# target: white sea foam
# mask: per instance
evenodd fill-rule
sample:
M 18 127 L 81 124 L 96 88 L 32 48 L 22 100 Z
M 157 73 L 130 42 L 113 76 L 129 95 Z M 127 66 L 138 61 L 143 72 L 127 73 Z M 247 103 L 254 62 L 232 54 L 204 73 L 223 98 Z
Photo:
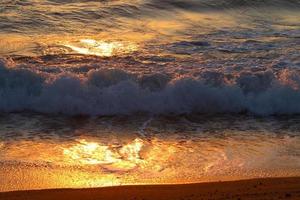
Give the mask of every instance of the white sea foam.
M 200 78 L 188 77 L 173 79 L 163 74 L 156 74 L 139 77 L 122 70 L 115 69 L 107 70 L 90 70 L 85 77 L 79 77 L 74 74 L 61 73 L 50 79 L 47 75 L 28 70 L 8 68 L 1 61 L 0 76 L 0 108 L 1 112 L 30 111 L 48 113 L 60 113 L 72 115 L 82 114 L 91 115 L 106 115 L 133 114 L 139 112 L 144 112 L 152 114 L 171 114 L 206 113 L 235 113 L 246 112 L 261 115 L 286 114 L 300 114 L 300 93 L 299 88 L 300 82 L 299 75 L 285 70 L 276 75 L 271 71 L 257 73 L 241 72 L 232 83 L 224 82 L 222 74 L 208 73 Z

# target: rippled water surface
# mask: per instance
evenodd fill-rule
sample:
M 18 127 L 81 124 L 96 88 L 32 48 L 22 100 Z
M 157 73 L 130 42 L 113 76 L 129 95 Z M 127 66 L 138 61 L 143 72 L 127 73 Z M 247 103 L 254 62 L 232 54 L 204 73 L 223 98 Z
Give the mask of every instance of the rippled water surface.
M 177 183 L 275 176 L 300 176 L 300 136 L 299 132 L 300 96 L 300 0 L 171 0 L 107 0 L 103 1 L 81 0 L 1 0 L 0 7 L 0 191 L 27 189 L 67 187 L 91 187 L 126 184 L 165 183 Z

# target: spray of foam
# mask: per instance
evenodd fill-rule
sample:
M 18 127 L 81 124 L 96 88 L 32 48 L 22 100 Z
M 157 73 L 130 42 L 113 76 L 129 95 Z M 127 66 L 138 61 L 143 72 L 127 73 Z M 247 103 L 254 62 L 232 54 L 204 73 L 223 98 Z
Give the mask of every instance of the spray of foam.
M 256 73 L 242 72 L 235 77 L 234 81 L 226 82 L 224 74 L 217 72 L 212 73 L 205 72 L 199 77 L 185 77 L 173 80 L 169 75 L 161 74 L 144 75 L 140 77 L 122 70 L 116 69 L 90 70 L 84 78 L 80 77 L 75 74 L 65 73 L 53 76 L 29 70 L 12 68 L 8 68 L 5 63 L 1 61 L 0 66 L 0 111 L 4 112 L 25 111 L 25 110 L 46 113 L 59 113 L 71 115 L 83 114 L 90 115 L 106 115 L 133 114 L 139 112 L 144 112 L 152 114 L 167 114 L 204 113 L 236 113 L 247 112 L 260 115 L 287 114 L 300 114 L 300 76 L 292 71 L 284 70 L 276 75 L 271 71 Z

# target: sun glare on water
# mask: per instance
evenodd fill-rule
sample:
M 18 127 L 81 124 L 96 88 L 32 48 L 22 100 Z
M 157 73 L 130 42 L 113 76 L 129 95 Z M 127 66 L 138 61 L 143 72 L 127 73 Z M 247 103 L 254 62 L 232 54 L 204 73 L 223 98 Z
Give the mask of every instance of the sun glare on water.
M 143 163 L 143 161 L 140 157 L 140 152 L 143 146 L 143 141 L 139 139 L 135 139 L 134 141 L 123 146 L 119 148 L 115 148 L 94 142 L 89 142 L 83 139 L 77 141 L 78 143 L 68 148 L 65 148 L 63 152 L 66 158 L 69 163 L 73 163 L 85 165 L 107 165 L 109 168 L 114 169 L 127 170 L 131 169 L 135 167 L 139 164 Z
M 64 44 L 64 46 L 69 48 L 73 51 L 80 54 L 91 55 L 99 56 L 104 57 L 109 57 L 118 55 L 127 54 L 133 52 L 137 50 L 137 45 L 136 45 L 132 43 L 128 43 L 116 41 L 111 42 L 103 41 L 99 41 L 92 39 L 82 39 L 78 41 L 80 42 Z

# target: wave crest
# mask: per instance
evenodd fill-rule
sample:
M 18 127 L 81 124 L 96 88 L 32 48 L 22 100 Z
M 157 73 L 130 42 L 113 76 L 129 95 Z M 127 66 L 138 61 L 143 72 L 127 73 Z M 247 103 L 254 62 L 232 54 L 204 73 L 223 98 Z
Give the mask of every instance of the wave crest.
M 4 62 L 0 62 L 0 111 L 5 112 L 11 112 L 27 110 L 44 113 L 61 113 L 69 115 L 106 115 L 133 114 L 139 112 L 154 114 L 225 113 L 237 113 L 246 112 L 259 115 L 290 114 L 300 114 L 300 76 L 292 71 L 283 70 L 279 72 L 268 71 L 256 73 L 244 72 L 229 76 L 220 72 L 206 71 L 197 76 L 173 78 L 165 74 L 156 74 L 140 76 L 118 69 L 90 70 L 84 78 L 73 74 L 62 73 L 54 77 L 28 70 L 9 68 L 5 66 Z

